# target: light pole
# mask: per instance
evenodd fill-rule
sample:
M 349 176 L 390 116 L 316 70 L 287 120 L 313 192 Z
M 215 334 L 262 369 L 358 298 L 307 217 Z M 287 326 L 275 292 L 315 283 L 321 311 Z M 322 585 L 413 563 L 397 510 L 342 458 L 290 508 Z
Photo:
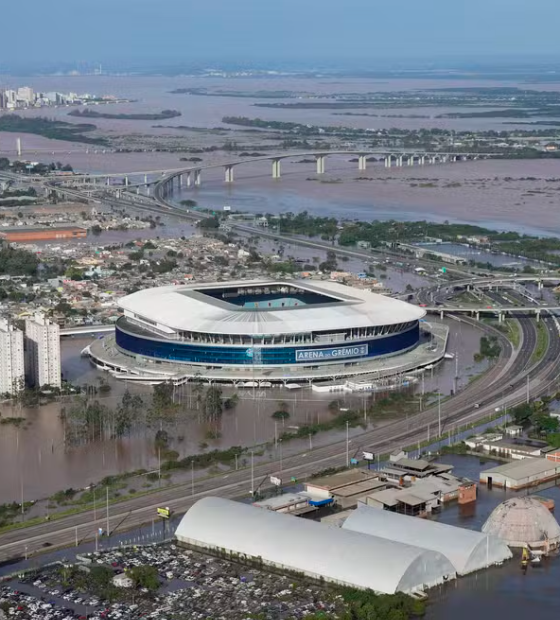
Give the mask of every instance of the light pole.
M 350 422 L 346 421 L 346 465 L 348 468 L 350 464 L 349 455 L 349 423 Z
M 109 538 L 110 532 L 109 511 L 109 488 L 107 485 L 106 490 L 106 522 L 107 520 L 106 527 L 107 535 Z
M 253 498 L 254 494 L 254 452 L 255 451 L 251 450 L 251 495 Z
M 191 494 L 194 498 L 194 459 L 192 459 L 191 462 Z
M 441 436 L 441 393 L 438 387 L 438 440 Z

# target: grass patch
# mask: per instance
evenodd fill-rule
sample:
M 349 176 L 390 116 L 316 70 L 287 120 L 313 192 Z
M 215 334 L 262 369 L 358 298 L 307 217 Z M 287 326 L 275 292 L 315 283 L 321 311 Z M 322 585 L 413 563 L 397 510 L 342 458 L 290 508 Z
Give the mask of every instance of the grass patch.
M 536 323 L 537 335 L 536 345 L 533 353 L 531 359 L 531 363 L 536 363 L 542 359 L 548 347 L 548 332 L 546 328 L 542 322 Z

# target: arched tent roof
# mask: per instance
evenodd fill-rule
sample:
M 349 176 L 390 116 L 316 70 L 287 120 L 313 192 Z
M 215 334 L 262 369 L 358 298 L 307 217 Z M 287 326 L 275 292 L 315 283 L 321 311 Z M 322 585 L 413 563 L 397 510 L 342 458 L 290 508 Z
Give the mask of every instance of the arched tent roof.
M 439 553 L 345 530 L 291 516 L 220 498 L 208 497 L 200 500 L 185 514 L 176 531 L 176 538 L 181 542 L 197 547 L 223 550 L 252 558 L 262 558 L 263 563 L 298 572 L 328 581 L 389 594 L 421 590 L 455 577 L 455 571 L 448 559 Z
M 358 532 L 405 544 L 415 544 L 425 549 L 441 553 L 449 559 L 458 574 L 463 575 L 501 562 L 512 557 L 512 553 L 504 542 L 497 538 L 483 533 L 415 517 L 407 516 L 367 506 L 363 506 L 353 512 L 346 520 L 342 526 L 344 530 Z

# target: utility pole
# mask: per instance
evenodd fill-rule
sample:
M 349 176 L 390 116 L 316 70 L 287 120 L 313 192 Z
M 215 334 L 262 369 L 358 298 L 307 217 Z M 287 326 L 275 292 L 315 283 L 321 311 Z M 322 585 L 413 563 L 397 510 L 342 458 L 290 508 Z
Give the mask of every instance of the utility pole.
M 441 436 L 441 393 L 438 387 L 438 438 L 442 437 Z
M 109 538 L 110 532 L 109 511 L 109 488 L 107 485 L 106 490 L 106 518 L 107 522 L 106 527 L 107 535 Z
M 191 494 L 194 498 L 194 459 L 192 459 L 191 462 Z
M 251 450 L 251 495 L 253 498 L 254 494 L 254 452 L 255 451 Z
M 349 423 L 350 422 L 346 421 L 346 465 L 348 468 L 350 464 L 349 455 Z

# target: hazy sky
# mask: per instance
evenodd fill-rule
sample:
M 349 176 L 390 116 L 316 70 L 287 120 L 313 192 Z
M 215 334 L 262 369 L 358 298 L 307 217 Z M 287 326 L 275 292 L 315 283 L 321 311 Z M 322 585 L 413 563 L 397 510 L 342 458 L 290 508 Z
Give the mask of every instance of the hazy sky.
M 353 59 L 383 63 L 395 57 L 449 57 L 498 54 L 533 55 L 560 55 L 560 38 L 557 33 L 560 16 L 560 0 L 49 0 L 2 0 L 0 8 L 0 68 L 25 63 L 97 61 L 114 64 L 124 61 L 142 62 L 228 60 L 251 63 L 288 60 L 317 62 Z

